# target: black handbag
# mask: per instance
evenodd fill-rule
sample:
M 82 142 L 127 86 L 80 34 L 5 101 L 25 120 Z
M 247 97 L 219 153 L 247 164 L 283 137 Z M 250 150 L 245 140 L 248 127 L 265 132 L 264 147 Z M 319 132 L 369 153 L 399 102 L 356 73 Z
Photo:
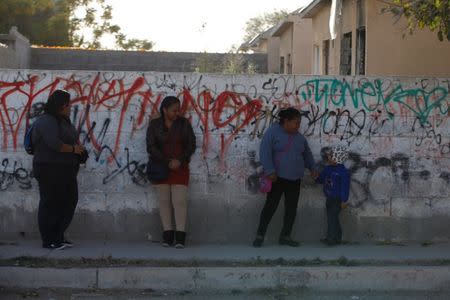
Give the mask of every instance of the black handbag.
M 147 164 L 146 171 L 147 177 L 149 181 L 158 181 L 167 179 L 169 176 L 169 167 L 164 163 L 153 161 L 150 158 Z
M 80 156 L 79 154 L 79 163 L 81 164 L 85 164 L 89 157 L 89 155 L 87 151 L 86 150 L 82 152 Z

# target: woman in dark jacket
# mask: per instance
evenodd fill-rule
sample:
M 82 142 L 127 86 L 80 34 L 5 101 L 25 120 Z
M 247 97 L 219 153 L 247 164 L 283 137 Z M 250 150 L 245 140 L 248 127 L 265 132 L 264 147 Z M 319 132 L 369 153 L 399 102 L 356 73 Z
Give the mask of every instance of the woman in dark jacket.
M 67 91 L 56 90 L 49 97 L 45 106 L 45 113 L 37 119 L 33 125 L 32 140 L 34 152 L 33 163 L 33 169 L 34 175 L 38 182 L 40 197 L 38 216 L 38 223 L 44 248 L 55 249 L 62 249 L 73 246 L 64 236 L 66 230 L 71 223 L 78 200 L 78 192 L 77 175 L 79 168 L 79 160 L 86 148 L 78 144 L 78 133 L 69 118 L 70 114 L 70 95 Z
M 169 96 L 162 101 L 160 109 L 160 117 L 151 121 L 147 130 L 146 141 L 147 139 L 147 151 L 152 161 L 161 163 L 169 168 L 169 175 L 166 179 L 153 182 L 156 186 L 158 191 L 160 210 L 160 214 L 163 230 L 163 246 L 168 247 L 175 243 L 175 248 L 184 248 L 186 233 L 185 229 L 187 212 L 187 204 L 186 200 L 189 177 L 189 165 L 190 159 L 195 151 L 196 145 L 195 136 L 190 122 L 185 118 L 180 116 L 180 101 L 177 97 Z M 176 232 L 174 229 L 172 210 L 174 214 Z

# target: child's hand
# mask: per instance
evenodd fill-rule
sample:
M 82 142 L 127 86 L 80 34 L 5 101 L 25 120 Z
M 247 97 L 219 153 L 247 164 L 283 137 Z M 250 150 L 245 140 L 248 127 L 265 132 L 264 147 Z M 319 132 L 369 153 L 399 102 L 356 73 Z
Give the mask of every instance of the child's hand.
M 348 203 L 346 202 L 342 202 L 341 205 L 341 209 L 344 209 L 348 207 Z
M 311 170 L 311 175 L 313 179 L 317 179 L 318 175 L 319 177 L 319 172 L 315 170 L 313 170 L 312 172 Z

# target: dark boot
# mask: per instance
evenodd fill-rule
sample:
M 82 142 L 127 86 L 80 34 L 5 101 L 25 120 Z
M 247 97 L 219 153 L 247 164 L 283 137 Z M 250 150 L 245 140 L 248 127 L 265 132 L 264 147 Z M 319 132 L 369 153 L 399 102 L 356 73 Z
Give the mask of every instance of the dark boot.
M 179 248 L 180 249 L 185 247 L 185 244 L 186 232 L 180 231 L 176 231 L 175 234 L 175 248 Z
M 299 242 L 294 240 L 289 236 L 280 236 L 279 240 L 279 244 L 282 245 L 286 245 L 292 247 L 299 247 L 300 245 L 300 243 Z
M 163 231 L 163 237 L 162 246 L 165 247 L 169 247 L 173 245 L 174 239 L 174 230 Z
M 253 247 L 258 248 L 262 247 L 264 240 L 264 236 L 260 235 L 259 236 L 258 234 L 253 242 Z

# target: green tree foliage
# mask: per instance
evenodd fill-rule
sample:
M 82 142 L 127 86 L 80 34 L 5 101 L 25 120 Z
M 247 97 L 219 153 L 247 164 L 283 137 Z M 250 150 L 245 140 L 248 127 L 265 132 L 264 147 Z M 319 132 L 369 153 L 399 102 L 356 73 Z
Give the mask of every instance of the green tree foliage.
M 270 13 L 266 13 L 252 18 L 247 21 L 244 28 L 245 35 L 244 38 L 244 43 L 249 42 L 257 36 L 272 27 L 285 18 L 289 15 L 289 12 L 285 10 L 276 10 Z
M 103 37 L 112 36 L 115 40 L 117 49 L 134 50 L 150 50 L 153 45 L 152 41 L 136 39 L 129 39 L 121 32 L 121 28 L 117 25 L 112 23 L 112 7 L 106 3 L 106 0 L 0 0 L 0 32 L 7 32 L 11 26 L 17 26 L 19 31 L 30 39 L 31 43 L 40 45 L 51 46 L 69 46 L 93 49 L 98 49 L 103 47 L 101 42 Z
M 437 36 L 440 41 L 444 41 L 444 39 L 450 40 L 450 0 L 392 0 L 383 11 L 388 11 L 398 17 L 404 16 L 408 23 L 409 32 L 412 34 L 417 27 L 421 29 L 426 28 L 437 32 Z
M 70 45 L 68 15 L 63 14 L 61 5 L 62 3 L 51 0 L 0 0 L 0 32 L 5 33 L 13 26 L 17 26 L 20 32 L 29 38 L 35 44 L 45 44 L 50 46 L 63 45 Z

